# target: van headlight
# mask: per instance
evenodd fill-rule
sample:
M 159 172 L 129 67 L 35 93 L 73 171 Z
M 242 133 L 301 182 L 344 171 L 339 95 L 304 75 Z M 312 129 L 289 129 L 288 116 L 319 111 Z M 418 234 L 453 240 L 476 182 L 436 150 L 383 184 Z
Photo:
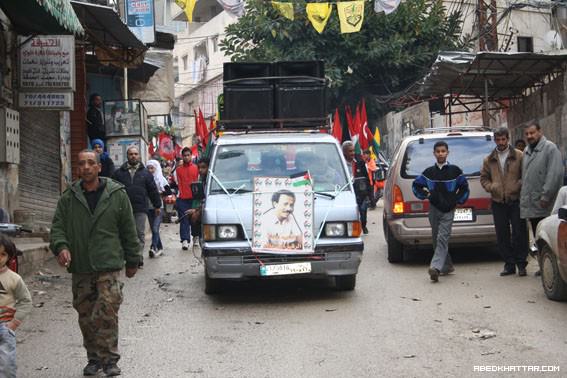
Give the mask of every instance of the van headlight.
M 346 236 L 346 230 L 345 223 L 340 222 L 329 222 L 331 223 L 326 223 L 325 228 L 325 235 L 328 237 L 342 237 Z
M 220 225 L 218 226 L 217 227 L 217 235 L 219 240 L 232 240 L 237 239 L 238 233 L 238 227 L 235 225 Z
M 212 225 L 203 225 L 203 236 L 205 241 L 221 241 L 234 240 L 238 239 L 238 225 Z
M 352 221 L 350 222 L 329 222 L 325 224 L 324 232 L 326 237 L 360 237 L 362 233 L 362 229 L 360 221 Z

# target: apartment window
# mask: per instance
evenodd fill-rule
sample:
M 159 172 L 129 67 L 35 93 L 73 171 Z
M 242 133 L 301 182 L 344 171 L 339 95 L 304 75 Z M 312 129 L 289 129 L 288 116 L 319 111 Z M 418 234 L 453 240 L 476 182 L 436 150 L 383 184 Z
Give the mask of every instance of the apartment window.
M 517 37 L 517 51 L 520 52 L 533 52 L 533 37 Z
M 188 56 L 186 55 L 185 54 L 182 58 L 182 63 L 183 71 L 187 71 L 188 69 Z
M 219 39 L 218 35 L 216 35 L 211 38 L 212 48 L 213 53 L 218 51 L 218 39 Z

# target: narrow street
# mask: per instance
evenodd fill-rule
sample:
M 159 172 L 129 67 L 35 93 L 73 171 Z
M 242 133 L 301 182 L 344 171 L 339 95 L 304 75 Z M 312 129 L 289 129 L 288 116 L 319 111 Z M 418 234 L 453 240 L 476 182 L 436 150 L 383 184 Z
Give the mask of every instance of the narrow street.
M 355 292 L 337 292 L 326 282 L 275 281 L 231 284 L 223 295 L 210 297 L 204 294 L 203 267 L 190 251 L 180 251 L 176 225 L 163 225 L 163 233 L 167 254 L 154 260 L 145 257 L 145 267 L 124 286 L 125 299 L 120 312 L 120 349 L 123 357 L 119 363 L 125 377 L 376 377 L 471 376 L 479 374 L 473 370 L 475 365 L 531 365 L 560 366 L 561 371 L 543 376 L 564 376 L 567 369 L 567 303 L 557 303 L 545 299 L 533 262 L 528 267 L 528 277 L 499 277 L 502 263 L 487 249 L 453 250 L 456 274 L 441 278 L 439 284 L 431 284 L 426 271 L 430 253 L 416 253 L 405 264 L 393 265 L 386 261 L 386 248 L 381 229 L 381 208 L 369 212 L 371 234 L 365 237 L 365 253 Z M 70 276 L 52 262 L 41 273 L 27 279 L 36 308 L 18 332 L 18 377 L 80 377 L 86 360 L 75 312 L 71 305 Z M 494 376 L 529 376 L 540 373 L 509 372 L 505 373 L 488 373 Z

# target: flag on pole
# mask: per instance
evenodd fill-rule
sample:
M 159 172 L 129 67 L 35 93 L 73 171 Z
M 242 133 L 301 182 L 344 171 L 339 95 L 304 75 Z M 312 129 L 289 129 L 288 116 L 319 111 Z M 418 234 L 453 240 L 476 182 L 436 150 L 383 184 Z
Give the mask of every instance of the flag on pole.
M 337 107 L 333 120 L 333 123 L 332 134 L 339 143 L 342 143 L 342 125 L 341 125 L 339 112 Z
M 311 22 L 313 26 L 317 31 L 318 33 L 322 33 L 329 19 L 332 12 L 332 5 L 329 3 L 308 3 L 306 6 L 306 11 L 308 18 Z
M 310 175 L 309 171 L 305 171 L 307 172 L 303 172 L 290 176 L 292 185 L 294 187 L 299 187 L 304 186 L 311 185 L 312 181 L 311 175 Z
M 200 108 L 199 109 L 199 119 L 200 129 L 199 127 L 200 134 L 198 134 L 201 140 L 201 145 L 204 149 L 205 148 L 208 141 L 208 135 L 206 123 L 202 112 Z

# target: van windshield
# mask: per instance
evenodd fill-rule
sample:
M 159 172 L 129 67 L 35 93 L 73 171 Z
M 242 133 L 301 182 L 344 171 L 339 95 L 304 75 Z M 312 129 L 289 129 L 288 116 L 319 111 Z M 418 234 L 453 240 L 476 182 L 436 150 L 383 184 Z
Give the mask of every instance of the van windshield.
M 244 192 L 253 190 L 253 176 L 286 177 L 300 172 L 309 171 L 313 181 L 315 191 L 326 192 L 332 192 L 343 187 L 347 183 L 347 179 L 339 152 L 335 144 L 328 143 L 319 143 L 315 144 L 257 144 L 220 146 L 217 151 L 212 168 L 213 172 L 229 192 L 239 188 Z M 212 180 L 210 194 L 225 193 L 216 181 Z
M 418 140 L 410 142 L 407 147 L 405 153 L 401 173 L 402 177 L 407 178 L 413 178 L 418 176 L 427 168 L 433 165 L 435 161 L 433 153 L 433 147 L 436 142 L 443 140 L 447 142 L 449 149 L 448 162 L 461 168 L 461 169 L 466 176 L 479 176 L 483 160 L 495 147 L 494 143 L 491 138 L 487 140 L 485 136 L 477 137 L 457 137 L 426 139 L 420 144 Z

